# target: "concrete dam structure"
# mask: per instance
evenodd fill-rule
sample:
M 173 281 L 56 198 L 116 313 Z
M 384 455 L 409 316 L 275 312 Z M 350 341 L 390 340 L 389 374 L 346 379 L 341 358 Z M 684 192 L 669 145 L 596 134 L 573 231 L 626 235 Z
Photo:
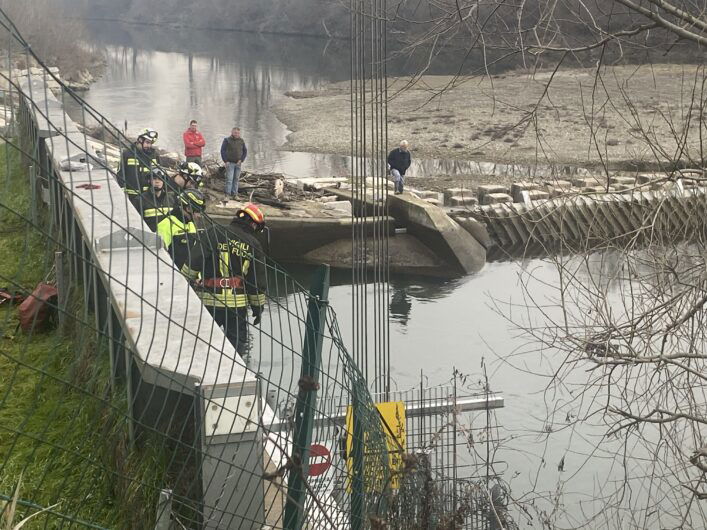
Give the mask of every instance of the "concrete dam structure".
M 488 232 L 487 259 L 492 261 L 523 257 L 537 257 L 556 252 L 576 252 L 629 245 L 644 246 L 659 243 L 693 240 L 704 235 L 707 218 L 706 195 L 704 188 L 696 187 L 686 189 L 678 182 L 669 189 L 615 193 L 564 195 L 556 198 L 522 203 L 507 203 L 483 205 L 463 213 L 454 212 L 450 215 L 462 226 L 468 228 L 480 221 Z

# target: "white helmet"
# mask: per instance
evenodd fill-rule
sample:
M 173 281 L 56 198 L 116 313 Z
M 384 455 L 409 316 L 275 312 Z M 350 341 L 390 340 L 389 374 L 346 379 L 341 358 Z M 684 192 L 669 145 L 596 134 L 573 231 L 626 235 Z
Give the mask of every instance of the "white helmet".
M 153 144 L 157 142 L 158 137 L 158 133 L 155 129 L 146 128 L 137 136 L 137 141 L 140 142 L 146 139 L 150 140 Z

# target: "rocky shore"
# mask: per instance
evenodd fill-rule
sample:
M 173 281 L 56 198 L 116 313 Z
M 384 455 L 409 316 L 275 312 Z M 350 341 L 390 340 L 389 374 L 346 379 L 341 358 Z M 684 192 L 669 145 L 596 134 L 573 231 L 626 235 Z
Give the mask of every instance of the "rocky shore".
M 689 158 L 699 154 L 699 119 L 704 127 L 705 116 L 700 116 L 699 90 L 704 72 L 700 65 L 646 65 L 601 68 L 599 77 L 595 69 L 570 69 L 553 72 L 517 72 L 487 77 L 425 76 L 414 82 L 407 78 L 391 78 L 388 82 L 389 141 L 391 149 L 403 137 L 410 141 L 414 159 L 479 160 L 510 164 L 566 164 L 599 170 L 604 163 L 612 170 L 639 170 L 654 169 L 671 158 L 679 158 L 689 166 Z M 329 85 L 318 91 L 290 92 L 275 107 L 276 114 L 292 131 L 284 150 L 349 154 L 350 144 L 348 82 Z

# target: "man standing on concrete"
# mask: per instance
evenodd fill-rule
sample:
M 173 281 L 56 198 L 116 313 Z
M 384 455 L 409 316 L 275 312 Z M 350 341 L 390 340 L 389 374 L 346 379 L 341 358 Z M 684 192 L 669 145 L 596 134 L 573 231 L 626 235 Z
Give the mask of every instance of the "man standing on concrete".
M 247 155 L 247 148 L 245 143 L 241 136 L 240 127 L 233 128 L 229 137 L 224 138 L 221 148 L 221 157 L 225 165 L 225 175 L 226 179 L 225 186 L 225 199 L 233 198 L 237 197 L 240 173 L 241 173 L 241 165 Z
M 398 148 L 393 149 L 388 155 L 387 162 L 390 169 L 390 173 L 394 181 L 395 187 L 395 194 L 400 194 L 403 192 L 404 184 L 404 178 L 406 170 L 411 166 L 411 157 L 408 148 L 408 144 L 407 140 L 402 140 Z
M 205 141 L 203 135 L 198 130 L 196 120 L 191 120 L 189 127 L 183 134 L 183 138 L 185 149 L 186 163 L 193 162 L 201 165 L 202 149 L 205 145 Z

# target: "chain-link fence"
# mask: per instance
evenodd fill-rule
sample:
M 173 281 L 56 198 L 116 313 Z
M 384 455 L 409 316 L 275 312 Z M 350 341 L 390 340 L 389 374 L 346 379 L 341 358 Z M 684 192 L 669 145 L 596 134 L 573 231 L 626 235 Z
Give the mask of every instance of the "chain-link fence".
M 327 305 L 328 271 L 322 268 L 308 291 L 262 253 L 248 221 L 222 227 L 198 212 L 198 188 L 169 178 L 162 179 L 172 201 L 165 212 L 155 202 L 155 187 L 128 191 L 126 160 L 137 160 L 152 178 L 156 167 L 133 142 L 62 83 L 56 73 L 43 65 L 3 13 L 0 20 L 5 44 L 0 69 L 4 123 L 0 175 L 0 244 L 3 256 L 0 272 L 2 331 L 0 347 L 0 487 L 4 521 L 10 526 L 30 518 L 29 527 L 85 526 L 91 528 L 364 528 L 372 517 L 385 517 L 390 471 L 386 436 L 366 383 L 344 347 L 333 310 Z M 148 209 L 160 209 L 159 223 L 168 219 L 169 246 L 158 223 L 156 235 L 146 223 Z

